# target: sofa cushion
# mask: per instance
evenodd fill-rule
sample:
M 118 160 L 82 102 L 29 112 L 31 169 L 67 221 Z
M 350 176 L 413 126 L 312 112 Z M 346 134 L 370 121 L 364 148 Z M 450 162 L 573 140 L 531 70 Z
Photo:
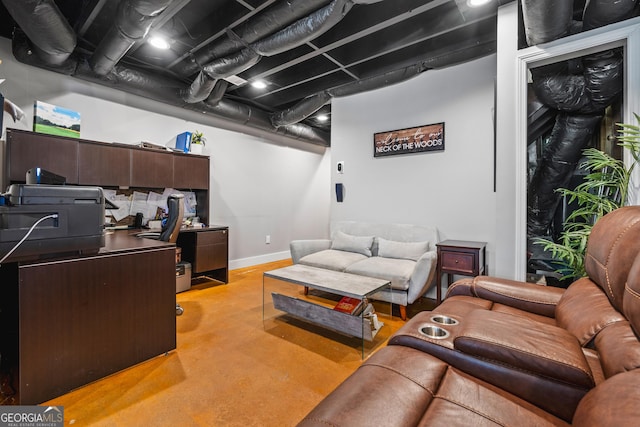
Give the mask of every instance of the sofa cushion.
M 347 267 L 345 272 L 349 273 L 390 280 L 392 289 L 401 290 L 408 290 L 410 279 L 416 265 L 415 261 L 403 259 L 396 259 L 380 257 L 370 257 L 359 261 Z
M 640 342 L 634 332 L 629 322 L 625 321 L 623 322 L 617 322 L 606 327 L 596 335 L 594 342 L 595 346 L 595 350 L 599 352 L 601 364 L 606 378 L 608 378 L 620 373 L 633 370 L 640 368 Z
M 338 271 L 344 271 L 350 265 L 359 261 L 368 259 L 365 255 L 359 253 L 343 251 L 341 250 L 328 249 L 304 256 L 299 261 L 300 264 L 306 265 L 319 268 L 323 268 Z
M 387 258 L 406 259 L 417 261 L 423 254 L 429 250 L 429 241 L 421 242 L 401 242 L 389 240 L 379 237 L 377 238 L 378 246 L 378 256 Z
M 588 278 L 584 277 L 571 284 L 565 291 L 557 305 L 556 312 L 556 319 L 557 325 L 573 333 L 584 347 L 603 329 L 613 323 L 627 320 L 612 306 L 607 296 L 601 288 Z
M 335 234 L 332 244 L 331 249 L 352 252 L 359 253 L 367 256 L 368 257 L 372 256 L 371 250 L 373 242 L 374 236 L 353 236 L 340 231 Z

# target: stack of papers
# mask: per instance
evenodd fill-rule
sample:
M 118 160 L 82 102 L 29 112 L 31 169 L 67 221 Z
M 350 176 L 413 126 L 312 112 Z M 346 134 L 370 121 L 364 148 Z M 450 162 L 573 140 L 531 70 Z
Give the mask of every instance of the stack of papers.
M 129 216 L 134 216 L 138 213 L 143 213 L 143 224 L 156 218 L 159 212 L 167 212 L 167 200 L 170 194 L 180 194 L 184 195 L 185 210 L 185 217 L 192 217 L 196 215 L 196 209 L 197 205 L 195 193 L 187 191 L 181 191 L 171 188 L 165 188 L 162 194 L 151 191 L 147 193 L 139 191 L 134 191 L 131 195 L 121 194 L 117 194 L 117 190 L 103 189 L 105 197 L 119 207 L 119 209 L 112 209 L 107 212 L 118 222 Z

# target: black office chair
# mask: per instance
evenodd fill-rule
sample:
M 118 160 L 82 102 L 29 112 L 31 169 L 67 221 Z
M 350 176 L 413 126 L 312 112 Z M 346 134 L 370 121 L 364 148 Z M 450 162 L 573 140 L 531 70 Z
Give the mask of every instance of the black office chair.
M 177 240 L 184 216 L 184 196 L 181 194 L 171 194 L 168 198 L 167 202 L 168 208 L 168 217 L 160 232 L 159 239 L 166 242 L 175 243 Z M 183 314 L 184 310 L 179 303 L 176 302 L 176 315 L 178 316 Z
M 167 203 L 168 205 L 168 217 L 166 223 L 163 225 L 159 240 L 175 243 L 177 240 L 184 216 L 184 196 L 181 194 L 173 194 L 168 197 Z M 179 316 L 183 314 L 184 310 L 179 303 L 176 302 L 176 315 Z
M 168 211 L 168 216 L 160 232 L 143 232 L 136 234 L 139 237 L 155 239 L 172 243 L 176 243 L 182 223 L 184 215 L 184 196 L 181 194 L 170 194 L 167 199 Z M 182 315 L 184 311 L 180 304 L 176 303 L 176 315 Z
M 167 202 L 168 208 L 168 216 L 166 222 L 162 227 L 159 237 L 159 240 L 174 243 L 177 241 L 178 236 L 182 223 L 184 215 L 184 196 L 181 194 L 171 194 L 168 198 Z

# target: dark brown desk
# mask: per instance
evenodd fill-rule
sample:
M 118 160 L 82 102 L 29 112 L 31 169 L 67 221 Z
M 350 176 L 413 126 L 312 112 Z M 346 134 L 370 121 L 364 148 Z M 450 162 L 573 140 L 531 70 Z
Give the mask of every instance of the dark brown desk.
M 126 230 L 106 234 L 106 245 L 97 254 L 64 258 L 4 264 L 0 269 L 0 322 L 2 326 L 1 347 L 3 369 L 12 368 L 16 374 L 13 383 L 18 395 L 18 404 L 28 405 L 41 403 L 66 393 L 76 388 L 176 348 L 175 289 L 175 246 L 167 243 L 133 236 Z
M 214 279 L 223 283 L 228 283 L 228 226 L 223 226 L 212 225 L 204 228 L 185 228 L 180 231 L 176 245 L 182 249 L 182 260 L 191 263 L 192 267 L 192 272 L 196 275 L 204 275 Z

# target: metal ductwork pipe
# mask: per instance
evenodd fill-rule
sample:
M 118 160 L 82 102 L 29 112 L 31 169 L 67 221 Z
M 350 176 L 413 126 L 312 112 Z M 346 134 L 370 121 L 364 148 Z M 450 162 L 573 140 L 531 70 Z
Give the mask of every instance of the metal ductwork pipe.
M 44 63 L 53 66 L 62 65 L 74 51 L 77 42 L 75 33 L 54 2 L 50 0 L 1 0 L 15 21 L 33 44 L 33 48 Z
M 551 134 L 549 144 L 543 155 L 541 162 L 528 187 L 528 216 L 527 231 L 530 236 L 542 236 L 547 234 L 550 223 L 560 199 L 555 190 L 559 188 L 566 188 L 582 156 L 582 152 L 588 145 L 595 130 L 599 125 L 602 119 L 602 115 L 588 116 L 561 113 L 556 116 L 556 123 Z
M 268 113 L 229 101 L 219 102 L 226 89 L 227 82 L 219 79 L 210 96 L 211 103 L 216 104 L 213 108 L 205 102 L 190 104 L 184 104 L 179 95 L 185 91 L 184 83 L 168 78 L 162 78 L 148 74 L 144 71 L 117 65 L 105 78 L 97 75 L 93 72 L 85 59 L 74 61 L 72 66 L 56 67 L 44 64 L 37 56 L 31 54 L 31 49 L 25 37 L 15 37 L 21 33 L 17 30 L 14 34 L 12 49 L 15 58 L 22 63 L 67 75 L 83 80 L 126 92 L 167 104 L 201 113 L 205 111 L 219 117 L 257 129 L 265 134 L 278 135 L 322 146 L 329 146 L 330 136 L 326 133 L 312 128 L 303 124 L 288 126 L 284 129 L 275 129 L 270 123 Z
M 95 73 L 102 76 L 107 75 L 133 45 L 144 38 L 159 14 L 170 4 L 172 0 L 124 0 L 119 5 L 116 19 L 111 28 L 96 49 L 90 60 L 90 64 Z
M 248 49 L 244 49 L 235 56 L 214 61 L 206 66 L 196 77 L 188 89 L 181 95 L 184 101 L 190 103 L 200 102 L 208 98 L 216 83 L 219 79 L 233 75 L 242 72 L 256 64 L 262 57 Z
M 71 76 L 76 72 L 78 62 L 74 54 L 70 55 L 61 65 L 47 63 L 39 54 L 34 54 L 32 46 L 25 33 L 18 28 L 16 28 L 13 33 L 12 44 L 12 53 L 17 60 L 25 64 Z
M 633 15 L 635 9 L 638 5 L 638 0 L 588 0 L 586 3 L 583 16 L 583 31 L 589 30 L 627 19 Z
M 332 97 L 328 92 L 324 91 L 304 99 L 292 107 L 282 111 L 272 114 L 270 120 L 272 125 L 277 128 L 299 122 L 305 119 L 317 111 L 326 104 L 331 101 Z
M 595 131 L 599 127 L 604 109 L 623 93 L 623 57 L 617 48 L 572 60 L 532 69 L 533 88 L 539 101 L 558 112 L 549 142 L 528 187 L 528 215 L 527 226 L 529 239 L 548 234 L 560 197 L 556 188 L 566 188 L 586 147 Z M 569 34 L 572 24 L 572 2 L 548 0 L 523 0 L 522 4 L 527 42 L 531 45 L 552 41 Z M 582 28 L 586 30 L 632 17 L 638 0 L 591 0 L 586 3 Z
M 199 71 L 202 65 L 209 63 L 214 59 L 226 56 L 244 48 L 249 44 L 264 38 L 299 19 L 328 4 L 330 0 L 290 0 L 288 1 L 280 1 L 266 9 L 239 26 L 228 31 L 231 36 L 205 47 L 192 55 L 189 59 L 179 63 L 174 67 L 174 71 L 183 77 L 188 77 Z
M 334 97 L 343 97 L 381 88 L 408 80 L 427 70 L 443 68 L 457 64 L 478 56 L 478 49 L 486 48 L 486 54 L 492 54 L 494 47 L 495 41 L 480 41 L 478 46 L 466 49 L 462 49 L 429 59 L 407 67 L 380 75 L 342 85 L 317 94 L 306 99 L 285 110 L 271 114 L 271 121 L 274 127 L 278 127 L 298 122 L 305 119 L 314 113 Z
M 380 88 L 405 81 L 414 77 L 428 69 L 421 62 L 407 67 L 364 79 L 360 80 L 356 82 L 340 86 L 329 90 L 330 94 L 335 97 L 342 97 Z
M 573 10 L 573 1 L 563 0 L 521 0 L 522 7 L 523 19 L 525 29 L 527 44 L 532 46 L 552 41 L 569 34 L 571 26 Z
M 262 40 L 258 41 L 250 46 L 253 50 L 263 56 L 272 56 L 284 52 L 314 39 L 321 35 L 341 21 L 353 6 L 354 0 L 333 0 L 330 4 L 315 12 L 303 19 L 299 20 L 280 31 Z
M 219 102 L 212 106 L 204 102 L 205 110 L 230 119 L 240 122 L 244 125 L 264 130 L 291 138 L 306 141 L 318 145 L 329 146 L 329 135 L 326 133 L 302 124 L 294 124 L 281 127 L 276 130 L 271 124 L 268 113 L 243 104 L 236 103 L 228 100 L 223 99 Z
M 531 69 L 533 80 L 532 86 L 539 101 L 551 108 L 562 111 L 583 114 L 589 114 L 602 111 L 616 98 L 622 93 L 624 64 L 621 51 L 616 50 L 610 50 L 588 56 L 582 59 L 583 73 L 579 75 L 572 74 L 566 66 L 567 62 Z
M 205 65 L 187 93 L 183 98 L 186 102 L 199 102 L 207 98 L 210 94 L 205 90 L 213 87 L 213 83 L 205 81 L 209 79 L 213 80 L 227 77 L 245 71 L 259 61 L 262 56 L 271 56 L 294 48 L 324 33 L 342 19 L 353 5 L 353 0 L 334 0 L 332 3 L 309 16 L 300 20 L 271 36 L 250 45 L 246 48 L 231 56 L 219 59 Z
M 336 87 L 307 98 L 287 109 L 271 115 L 271 123 L 276 127 L 284 126 L 304 120 L 330 101 L 332 97 L 339 97 L 351 95 L 368 91 L 405 81 L 416 76 L 427 69 L 422 63 L 407 67 L 380 75 L 357 81 Z

